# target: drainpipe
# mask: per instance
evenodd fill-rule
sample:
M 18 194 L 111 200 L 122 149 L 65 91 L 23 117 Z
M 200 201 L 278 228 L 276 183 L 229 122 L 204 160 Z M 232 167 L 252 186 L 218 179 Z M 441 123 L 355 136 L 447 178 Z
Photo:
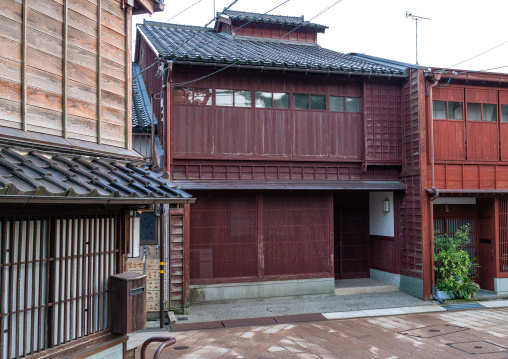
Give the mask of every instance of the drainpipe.
M 166 77 L 162 79 L 165 96 L 164 113 L 165 113 L 164 134 L 164 177 L 170 180 L 171 176 L 171 157 L 170 153 L 171 149 L 170 143 L 171 139 L 170 133 L 171 105 L 171 85 L 172 79 L 173 61 L 169 61 L 167 71 Z
M 433 195 L 430 199 L 431 203 L 432 202 L 439 197 L 439 190 L 435 186 L 435 182 L 434 159 L 434 136 L 433 113 L 433 103 L 432 88 L 438 85 L 438 83 L 441 78 L 441 73 L 433 73 L 433 83 L 429 87 L 429 99 L 430 107 L 429 105 L 430 131 L 430 146 L 431 168 L 431 184 Z

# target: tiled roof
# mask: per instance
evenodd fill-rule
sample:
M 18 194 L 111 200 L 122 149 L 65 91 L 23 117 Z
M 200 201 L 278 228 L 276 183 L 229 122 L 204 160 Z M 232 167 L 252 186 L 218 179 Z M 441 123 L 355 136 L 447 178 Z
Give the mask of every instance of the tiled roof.
M 140 73 L 139 65 L 137 63 L 133 63 L 133 67 L 132 96 L 132 127 L 148 127 L 151 125 L 150 118 L 150 104 L 147 92 L 141 75 L 135 75 Z
M 161 57 L 187 61 L 246 65 L 253 66 L 276 67 L 291 69 L 321 70 L 335 72 L 400 75 L 406 74 L 397 67 L 386 66 L 366 61 L 338 52 L 324 48 L 314 43 L 301 43 L 258 38 L 239 38 L 209 29 L 201 31 L 198 28 L 146 21 L 138 27 L 147 39 L 154 47 Z
M 299 26 L 309 28 L 314 28 L 322 30 L 329 28 L 326 26 L 309 22 L 302 24 L 304 21 L 304 16 L 297 17 L 291 16 L 287 16 L 264 14 L 246 12 L 229 10 L 221 13 L 217 13 L 218 16 L 219 14 L 226 15 L 230 20 L 244 21 L 248 21 L 262 23 L 267 23 L 283 25 L 295 26 Z
M 54 197 L 69 200 L 84 198 L 89 198 L 91 202 L 98 199 L 109 198 L 111 203 L 131 199 L 130 203 L 145 199 L 152 199 L 156 202 L 184 202 L 193 201 L 190 195 L 176 187 L 176 185 L 144 167 L 132 162 L 116 160 L 105 158 L 45 152 L 38 150 L 9 147 L 0 147 L 0 200 L 6 196 Z

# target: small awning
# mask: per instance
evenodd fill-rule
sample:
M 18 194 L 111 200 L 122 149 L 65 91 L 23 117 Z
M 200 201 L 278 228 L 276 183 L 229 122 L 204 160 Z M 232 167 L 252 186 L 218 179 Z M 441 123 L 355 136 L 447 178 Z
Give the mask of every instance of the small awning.
M 134 204 L 175 203 L 191 203 L 196 200 L 189 194 L 178 188 L 176 184 L 163 178 L 161 174 L 150 171 L 144 166 L 131 161 L 95 156 L 80 155 L 4 146 L 0 146 L 0 202 L 19 203 L 69 203 Z
M 437 189 L 440 196 L 443 195 L 508 195 L 508 189 Z M 426 192 L 431 195 L 435 195 L 435 191 L 431 188 L 426 188 Z
M 330 180 L 322 181 L 299 181 L 295 180 L 279 181 L 251 180 L 197 180 L 195 181 L 186 180 L 182 181 L 173 181 L 184 190 L 278 190 L 334 190 L 353 191 L 357 190 L 380 191 L 393 191 L 406 190 L 406 187 L 399 181 L 334 181 Z

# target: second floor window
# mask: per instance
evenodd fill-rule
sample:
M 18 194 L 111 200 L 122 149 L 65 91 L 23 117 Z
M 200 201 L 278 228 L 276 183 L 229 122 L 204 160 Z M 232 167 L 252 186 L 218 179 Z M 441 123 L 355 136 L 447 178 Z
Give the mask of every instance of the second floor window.
M 463 120 L 463 102 L 443 101 L 433 101 L 433 118 L 436 119 Z
M 204 88 L 187 88 L 175 87 L 174 92 L 174 100 L 175 104 L 180 105 L 212 105 L 212 90 Z
M 322 110 L 322 111 L 326 110 L 326 95 L 318 95 L 298 94 L 294 94 L 294 108 L 301 110 L 308 110 L 309 108 L 312 110 Z
M 258 92 L 255 92 L 255 107 L 260 108 L 268 108 L 285 109 L 289 108 L 289 94 L 287 93 Z
M 330 111 L 337 112 L 361 112 L 361 99 L 354 97 L 334 96 L 330 96 Z
M 467 120 L 472 121 L 497 122 L 497 105 L 493 104 L 475 103 L 471 103 L 467 102 Z
M 501 105 L 501 122 L 508 122 L 508 105 Z
M 223 106 L 246 107 L 252 107 L 252 92 L 244 90 L 236 90 L 216 89 L 215 94 L 216 106 Z

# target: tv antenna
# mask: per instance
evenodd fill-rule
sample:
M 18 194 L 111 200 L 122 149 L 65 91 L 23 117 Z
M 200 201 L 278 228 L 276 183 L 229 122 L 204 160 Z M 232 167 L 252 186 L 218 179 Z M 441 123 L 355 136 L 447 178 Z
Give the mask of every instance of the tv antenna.
M 418 22 L 424 20 L 430 20 L 430 19 L 425 17 L 419 16 L 409 13 L 409 11 L 407 11 L 406 14 L 406 19 L 409 18 L 410 18 L 415 21 L 416 29 L 416 65 L 418 65 Z

